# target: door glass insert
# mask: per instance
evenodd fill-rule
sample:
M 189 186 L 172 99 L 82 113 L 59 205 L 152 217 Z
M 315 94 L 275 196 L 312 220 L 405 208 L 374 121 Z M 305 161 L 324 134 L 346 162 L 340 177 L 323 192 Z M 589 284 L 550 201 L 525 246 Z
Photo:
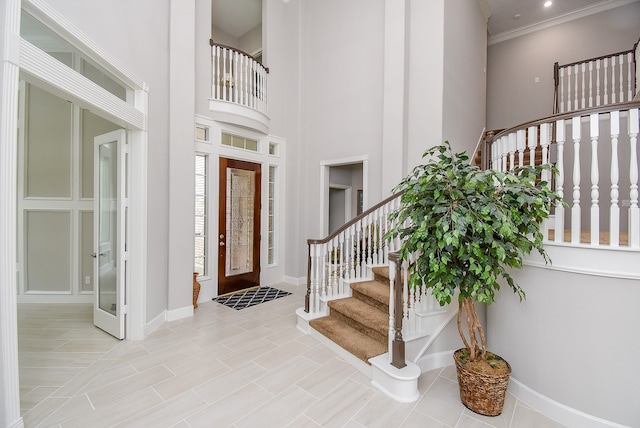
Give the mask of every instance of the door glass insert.
M 227 168 L 227 228 L 226 232 L 227 238 L 226 272 L 228 276 L 251 272 L 253 268 L 253 241 L 254 209 L 253 204 L 255 196 L 255 172 L 251 171 L 233 168 Z
M 99 279 L 100 283 L 98 301 L 99 308 L 114 315 L 116 314 L 117 253 L 118 244 L 117 221 L 117 189 L 118 167 L 117 141 L 99 145 L 99 160 L 100 164 L 99 173 L 100 184 L 99 219 L 99 227 L 98 231 L 99 243 L 97 258 Z

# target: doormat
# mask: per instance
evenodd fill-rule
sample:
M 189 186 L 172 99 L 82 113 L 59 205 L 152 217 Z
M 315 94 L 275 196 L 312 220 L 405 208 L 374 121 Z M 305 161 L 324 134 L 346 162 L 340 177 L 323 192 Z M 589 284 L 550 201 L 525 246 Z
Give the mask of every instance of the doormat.
M 215 298 L 211 299 L 233 309 L 239 310 L 290 295 L 292 293 L 270 287 L 259 287 Z

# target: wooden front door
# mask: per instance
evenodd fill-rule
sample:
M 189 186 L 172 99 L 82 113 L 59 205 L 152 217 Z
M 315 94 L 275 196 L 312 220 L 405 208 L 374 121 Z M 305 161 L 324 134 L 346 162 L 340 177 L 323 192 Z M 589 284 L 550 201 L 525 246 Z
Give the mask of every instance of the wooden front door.
M 219 225 L 218 290 L 220 295 L 260 285 L 260 245 L 261 165 L 249 162 L 224 158 L 220 158 Z

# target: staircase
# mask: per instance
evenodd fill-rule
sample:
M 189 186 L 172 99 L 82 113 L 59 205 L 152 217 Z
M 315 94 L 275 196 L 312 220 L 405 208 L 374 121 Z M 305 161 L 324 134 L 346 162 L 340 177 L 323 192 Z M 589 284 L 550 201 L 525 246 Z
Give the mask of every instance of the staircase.
M 355 282 L 350 285 L 352 297 L 328 301 L 329 315 L 309 321 L 309 326 L 361 360 L 368 364 L 370 358 L 386 353 L 388 349 L 389 317 L 389 302 L 390 292 L 388 267 L 376 267 L 372 268 L 374 275 L 374 280 Z

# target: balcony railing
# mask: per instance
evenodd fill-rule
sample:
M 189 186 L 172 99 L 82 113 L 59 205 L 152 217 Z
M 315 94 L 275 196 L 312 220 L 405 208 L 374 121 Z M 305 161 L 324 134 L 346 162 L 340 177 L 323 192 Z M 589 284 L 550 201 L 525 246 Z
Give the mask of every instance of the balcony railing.
M 223 101 L 246 107 L 267 115 L 267 75 L 269 70 L 251 56 L 237 49 L 211 42 L 211 99 L 217 101 Z
M 640 71 L 637 66 L 638 55 L 640 51 L 639 43 L 636 43 L 632 49 L 609 55 L 584 60 L 564 65 L 554 64 L 554 79 L 555 83 L 554 106 L 554 113 L 561 113 L 619 103 L 632 101 L 639 91 Z

